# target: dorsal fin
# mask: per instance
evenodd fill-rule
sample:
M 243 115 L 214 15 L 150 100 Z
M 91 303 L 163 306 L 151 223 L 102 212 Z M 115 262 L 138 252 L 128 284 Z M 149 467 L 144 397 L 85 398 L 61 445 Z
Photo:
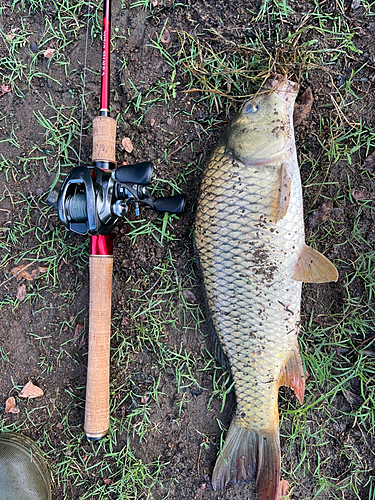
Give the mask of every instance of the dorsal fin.
M 281 172 L 280 193 L 279 204 L 277 218 L 276 222 L 283 218 L 286 215 L 289 205 L 291 191 L 292 177 L 292 172 L 290 166 L 288 162 L 284 162 L 281 166 Z
M 304 245 L 301 253 L 298 259 L 292 279 L 308 283 L 322 283 L 326 282 L 337 281 L 338 277 L 338 272 L 335 266 L 322 254 L 307 245 Z

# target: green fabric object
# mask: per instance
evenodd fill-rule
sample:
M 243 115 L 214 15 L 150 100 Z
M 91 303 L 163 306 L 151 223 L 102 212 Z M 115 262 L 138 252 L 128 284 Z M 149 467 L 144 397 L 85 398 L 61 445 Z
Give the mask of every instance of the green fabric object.
M 8 432 L 10 433 L 0 433 L 0 500 L 51 500 L 51 493 L 50 476 L 49 471 L 42 457 L 42 452 L 35 442 L 26 436 L 20 434 Z

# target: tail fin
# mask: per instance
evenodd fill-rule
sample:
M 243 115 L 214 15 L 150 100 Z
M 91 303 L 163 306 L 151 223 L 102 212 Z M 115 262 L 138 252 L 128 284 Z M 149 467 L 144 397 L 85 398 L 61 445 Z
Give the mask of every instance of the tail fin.
M 222 452 L 216 462 L 212 478 L 212 483 L 214 490 L 222 490 L 230 482 L 236 483 L 243 479 L 248 481 L 255 477 L 257 490 L 257 500 L 276 500 L 280 479 L 280 471 L 281 465 L 279 435 L 279 430 L 277 426 L 273 431 L 260 433 L 256 431 L 237 426 L 235 417 L 229 429 Z

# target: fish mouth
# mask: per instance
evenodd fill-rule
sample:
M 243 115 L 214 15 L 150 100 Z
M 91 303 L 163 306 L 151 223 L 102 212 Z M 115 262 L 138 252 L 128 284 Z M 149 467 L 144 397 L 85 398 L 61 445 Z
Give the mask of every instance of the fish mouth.
M 299 89 L 299 85 L 291 80 L 288 80 L 286 76 L 278 74 L 274 74 L 269 78 L 265 81 L 264 88 L 269 89 L 274 92 L 275 92 L 285 99 L 295 98 L 298 93 Z

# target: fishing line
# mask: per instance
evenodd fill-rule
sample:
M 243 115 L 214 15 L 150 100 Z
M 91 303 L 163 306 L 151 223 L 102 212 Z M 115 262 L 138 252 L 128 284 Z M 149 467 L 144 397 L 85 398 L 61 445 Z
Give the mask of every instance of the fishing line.
M 86 75 L 87 63 L 88 41 L 89 28 L 91 8 L 91 4 L 89 1 L 88 10 L 87 17 L 88 17 L 86 30 L 85 51 L 84 58 L 83 81 L 83 85 L 81 99 L 81 113 L 80 134 L 78 159 L 78 163 L 80 166 L 81 162 L 82 138 L 83 130 L 83 119 L 85 100 L 85 95 Z

